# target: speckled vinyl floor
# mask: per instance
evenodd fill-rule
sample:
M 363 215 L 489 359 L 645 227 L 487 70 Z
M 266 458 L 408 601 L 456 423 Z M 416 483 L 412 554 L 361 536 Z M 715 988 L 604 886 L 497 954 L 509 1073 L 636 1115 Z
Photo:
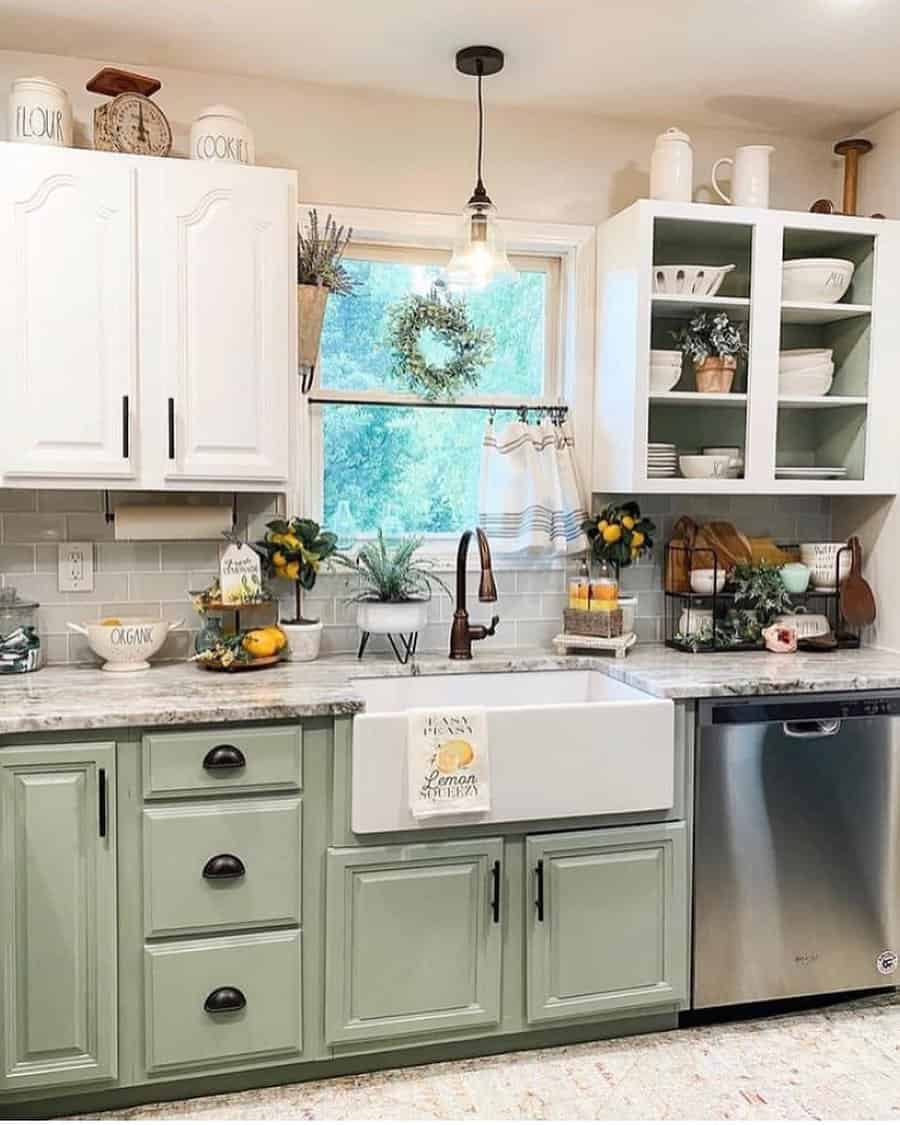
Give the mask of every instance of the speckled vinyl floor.
M 900 997 L 872 997 L 841 1005 L 787 1015 L 551 1049 L 519 1053 L 146 1106 L 107 1115 L 116 1118 L 261 1120 L 631 1119 L 900 1119 Z

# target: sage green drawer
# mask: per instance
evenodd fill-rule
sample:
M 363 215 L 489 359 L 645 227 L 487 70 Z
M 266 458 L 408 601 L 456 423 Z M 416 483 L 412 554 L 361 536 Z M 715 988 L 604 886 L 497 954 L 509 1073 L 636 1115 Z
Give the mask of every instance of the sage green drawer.
M 149 733 L 143 737 L 143 792 L 145 798 L 191 796 L 202 793 L 247 793 L 298 789 L 302 787 L 302 727 L 294 725 L 262 728 L 222 727 L 171 733 Z
M 296 924 L 300 923 L 302 809 L 300 796 L 292 796 L 147 806 L 143 813 L 144 916 L 146 937 L 173 935 L 191 931 L 210 931 Z
M 268 1056 L 299 1056 L 302 1050 L 301 935 L 297 930 L 252 935 L 145 945 L 145 1025 L 146 1067 L 148 1072 L 257 1059 Z

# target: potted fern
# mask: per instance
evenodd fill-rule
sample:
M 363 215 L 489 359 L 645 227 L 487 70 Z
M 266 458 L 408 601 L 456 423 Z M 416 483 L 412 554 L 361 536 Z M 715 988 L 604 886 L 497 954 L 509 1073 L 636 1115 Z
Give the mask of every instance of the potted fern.
M 352 229 L 337 225 L 330 214 L 320 229 L 317 210 L 309 210 L 305 228 L 298 226 L 297 259 L 298 346 L 298 363 L 301 376 L 301 391 L 308 394 L 313 385 L 327 300 L 329 293 L 346 295 L 352 293 L 354 283 L 341 261 L 352 236 Z
M 389 547 L 380 529 L 375 540 L 362 546 L 353 557 L 343 555 L 335 556 L 355 573 L 359 581 L 359 587 L 347 600 L 357 606 L 357 625 L 364 634 L 393 635 L 407 635 L 419 632 L 427 623 L 427 605 L 436 586 L 450 594 L 449 589 L 434 572 L 434 561 L 416 556 L 423 540 L 419 538 L 402 539 L 396 547 Z

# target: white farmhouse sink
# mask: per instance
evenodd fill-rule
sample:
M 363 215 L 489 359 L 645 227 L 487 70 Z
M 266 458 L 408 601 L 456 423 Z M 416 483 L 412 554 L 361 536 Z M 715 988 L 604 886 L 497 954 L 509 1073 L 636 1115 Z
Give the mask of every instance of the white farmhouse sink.
M 595 671 L 555 671 L 360 678 L 353 685 L 366 701 L 366 711 L 353 717 L 352 826 L 355 833 L 392 832 L 446 824 L 483 824 L 568 817 L 600 816 L 671 808 L 674 797 L 674 706 Z M 407 800 L 406 743 L 409 711 L 416 708 L 448 708 L 483 706 L 487 711 L 492 810 L 418 822 L 409 811 Z

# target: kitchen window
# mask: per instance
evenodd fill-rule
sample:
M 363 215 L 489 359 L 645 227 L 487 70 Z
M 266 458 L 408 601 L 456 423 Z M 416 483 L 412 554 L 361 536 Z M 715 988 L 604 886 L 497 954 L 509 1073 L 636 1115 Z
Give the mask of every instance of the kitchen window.
M 515 406 L 556 403 L 559 398 L 561 258 L 548 255 L 511 255 L 518 279 L 465 293 L 472 322 L 494 330 L 494 355 L 474 393 L 459 396 L 455 405 L 429 407 L 392 375 L 390 350 L 384 339 L 391 305 L 410 293 L 427 293 L 447 261 L 448 250 L 357 244 L 348 251 L 344 262 L 356 285 L 354 295 L 329 299 L 310 414 L 311 425 L 313 505 L 331 528 L 343 500 L 360 535 L 372 535 L 380 526 L 395 533 L 453 536 L 476 522 L 482 438 L 488 414 L 485 404 L 503 404 L 513 412 L 497 412 L 497 425 L 514 417 Z M 424 335 L 421 342 L 427 356 L 440 363 L 444 345 Z

